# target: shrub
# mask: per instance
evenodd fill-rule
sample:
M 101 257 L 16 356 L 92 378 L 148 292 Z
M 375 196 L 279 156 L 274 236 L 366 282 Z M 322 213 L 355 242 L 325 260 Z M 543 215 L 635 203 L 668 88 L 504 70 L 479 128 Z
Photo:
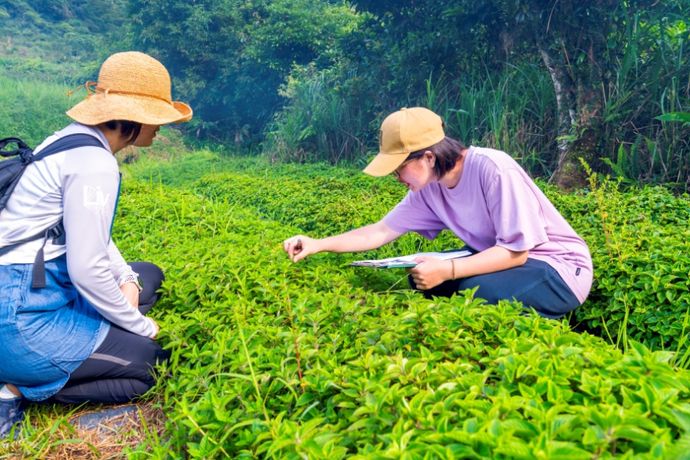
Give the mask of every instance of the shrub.
M 590 175 L 591 192 L 584 194 L 565 195 L 547 187 L 547 193 L 567 219 L 588 243 L 595 267 L 595 282 L 588 301 L 575 314 L 577 319 L 616 343 L 625 345 L 627 337 L 638 340 L 655 349 L 667 349 L 681 352 L 678 358 L 687 366 L 687 358 L 681 358 L 687 351 L 687 339 L 690 332 L 688 320 L 690 313 L 690 232 L 687 225 L 690 220 L 689 195 L 675 196 L 662 187 L 635 187 L 620 191 L 618 182 Z

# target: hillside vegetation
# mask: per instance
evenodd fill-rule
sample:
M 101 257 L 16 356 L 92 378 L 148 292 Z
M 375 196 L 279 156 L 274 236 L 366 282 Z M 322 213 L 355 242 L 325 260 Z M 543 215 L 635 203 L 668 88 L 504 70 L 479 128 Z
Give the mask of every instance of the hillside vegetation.
M 325 161 L 334 164 L 359 164 L 376 147 L 378 126 L 385 115 L 402 107 L 421 105 L 431 108 L 446 120 L 449 134 L 467 143 L 497 148 L 517 157 L 530 173 L 569 188 L 585 186 L 586 177 L 578 159 L 583 156 L 595 171 L 612 174 L 631 182 L 663 183 L 679 191 L 690 191 L 690 81 L 689 28 L 690 5 L 687 1 L 613 0 L 544 2 L 536 0 L 419 0 L 402 4 L 396 0 L 173 0 L 159 1 L 137 0 L 0 0 L 0 71 L 24 79 L 30 76 L 78 85 L 95 78 L 99 63 L 112 52 L 135 49 L 150 53 L 168 67 L 173 77 L 174 97 L 191 103 L 196 117 L 183 128 L 192 137 L 262 152 L 274 160 L 297 162 Z

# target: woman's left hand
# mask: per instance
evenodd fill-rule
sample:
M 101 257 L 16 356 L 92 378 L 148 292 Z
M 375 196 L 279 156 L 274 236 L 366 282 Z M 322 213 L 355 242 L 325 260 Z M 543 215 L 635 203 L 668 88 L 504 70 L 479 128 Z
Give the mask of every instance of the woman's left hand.
M 417 265 L 409 270 L 417 289 L 427 290 L 432 288 L 451 278 L 452 268 L 450 260 L 444 260 L 432 257 L 425 256 L 415 259 Z
M 121 285 L 120 289 L 130 305 L 134 308 L 138 308 L 139 304 L 139 290 L 136 284 L 132 282 L 128 282 Z

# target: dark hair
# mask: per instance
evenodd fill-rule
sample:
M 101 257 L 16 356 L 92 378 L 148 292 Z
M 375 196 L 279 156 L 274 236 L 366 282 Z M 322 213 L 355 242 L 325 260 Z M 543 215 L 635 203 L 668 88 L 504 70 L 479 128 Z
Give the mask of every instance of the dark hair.
M 112 120 L 104 123 L 107 128 L 111 130 L 119 130 L 121 135 L 126 139 L 128 145 L 134 142 L 140 133 L 143 124 L 127 120 Z
M 436 160 L 434 166 L 434 171 L 438 179 L 444 176 L 447 172 L 453 168 L 460 157 L 460 153 L 467 148 L 461 142 L 452 138 L 446 136 L 443 140 L 429 147 L 411 153 L 406 159 L 406 161 L 416 159 L 422 157 L 426 151 L 430 151 L 435 156 Z

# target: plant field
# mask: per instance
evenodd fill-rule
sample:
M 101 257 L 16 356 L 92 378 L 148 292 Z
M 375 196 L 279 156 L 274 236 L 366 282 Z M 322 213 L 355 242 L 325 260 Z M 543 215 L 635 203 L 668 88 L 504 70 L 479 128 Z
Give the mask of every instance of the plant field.
M 144 429 L 139 446 L 125 448 L 132 458 L 563 458 L 686 458 L 690 443 L 690 374 L 687 370 L 688 306 L 688 196 L 676 197 L 657 187 L 620 193 L 614 183 L 592 176 L 591 191 L 568 196 L 544 185 L 549 196 L 587 240 L 595 257 L 596 283 L 590 299 L 570 320 L 593 333 L 572 333 L 567 321 L 544 320 L 511 303 L 488 307 L 469 292 L 454 298 L 430 301 L 409 291 L 404 270 L 353 269 L 346 264 L 360 255 L 322 254 L 293 265 L 281 250 L 282 239 L 301 231 L 318 237 L 379 219 L 405 192 L 394 180 L 368 178 L 356 170 L 319 165 L 272 165 L 257 158 L 226 157 L 207 151 L 179 154 L 164 138 L 152 154 L 125 168 L 125 181 L 114 238 L 128 260 L 152 260 L 166 270 L 165 295 L 153 313 L 162 326 L 161 341 L 174 355 L 146 400 L 166 415 L 164 430 Z M 0 456 L 46 457 L 66 443 L 90 445 L 58 421 L 69 408 L 33 406 L 21 442 L 0 447 Z M 371 256 L 460 246 L 462 243 L 446 232 L 431 243 L 410 234 Z M 173 131 L 163 135 L 176 141 Z
M 673 457 L 685 452 L 690 411 L 688 373 L 668 366 L 675 356 L 632 343 L 624 355 L 594 336 L 570 332 L 566 324 L 523 315 L 518 305 L 488 307 L 470 296 L 431 302 L 406 290 L 404 275 L 347 268 L 351 255 L 321 255 L 293 266 L 281 251 L 281 240 L 299 230 L 322 235 L 378 219 L 404 192 L 392 181 L 369 179 L 355 171 L 315 166 L 270 166 L 254 160 L 217 161 L 214 173 L 181 185 L 195 194 L 173 188 L 177 171 L 192 171 L 214 159 L 189 157 L 158 170 L 143 167 L 136 173 L 150 182 L 138 184 L 121 217 L 128 223 L 119 240 L 127 243 L 128 251 L 167 261 L 169 276 L 166 305 L 161 308 L 168 342 L 175 354 L 170 380 L 162 385 L 162 398 L 170 413 L 167 449 L 197 457 L 250 456 L 325 458 L 349 457 L 532 458 Z M 596 199 L 602 188 L 584 197 L 566 197 L 568 212 L 590 205 L 588 237 L 595 235 L 602 213 L 648 207 L 655 211 L 631 219 L 655 229 L 659 244 L 649 249 L 688 248 L 670 239 L 675 217 L 678 231 L 687 219 L 687 200 L 677 199 L 650 188 L 631 197 L 608 190 L 605 210 Z M 613 273 L 625 260 L 605 266 L 597 290 L 615 310 L 617 299 L 606 283 L 628 283 L 624 273 Z M 658 321 L 677 330 L 687 309 L 687 279 L 678 278 L 677 321 Z M 631 250 L 621 246 L 628 219 L 611 217 L 616 240 L 603 244 L 602 251 Z M 161 197 L 144 206 L 135 196 L 153 187 Z M 411 236 L 390 251 L 417 250 L 420 240 Z M 676 266 L 666 270 L 688 270 L 688 263 L 674 252 Z M 607 305 L 583 307 L 585 318 Z M 634 331 L 640 312 L 631 312 L 628 319 Z M 448 234 L 435 247 L 454 243 Z M 611 316 L 601 313 L 602 322 L 612 322 Z
M 644 458 L 686 458 L 690 449 L 690 372 L 672 364 L 679 356 L 626 339 L 626 352 L 591 334 L 571 332 L 567 322 L 544 320 L 511 303 L 488 307 L 469 292 L 451 299 L 426 300 L 406 289 L 405 272 L 349 268 L 353 255 L 319 255 L 293 265 L 281 250 L 282 239 L 302 230 L 321 235 L 380 217 L 404 192 L 392 181 L 368 179 L 354 170 L 315 166 L 272 166 L 255 159 L 224 159 L 207 151 L 166 161 L 143 160 L 128 169 L 114 237 L 127 258 L 155 261 L 166 270 L 165 296 L 153 313 L 162 326 L 161 341 L 174 354 L 148 398 L 167 415 L 164 433 L 146 432 L 140 445 L 128 453 L 135 458 L 523 458 L 527 459 Z M 628 219 L 656 228 L 656 239 L 668 239 L 661 229 L 685 218 L 682 198 L 669 197 L 652 188 L 631 196 L 608 191 L 609 205 L 654 206 L 655 211 Z M 635 272 L 613 273 L 635 259 L 631 257 L 602 267 L 593 302 L 582 308 L 582 315 L 608 321 L 605 297 L 616 311 L 616 291 L 605 283 L 619 283 L 631 297 L 635 294 Z M 575 227 L 590 221 L 589 240 L 600 220 L 595 192 L 579 196 L 562 196 L 558 206 L 573 215 L 582 214 Z M 30 457 L 46 431 L 26 426 L 24 440 L 13 448 Z M 445 235 L 431 245 L 411 236 L 386 251 L 416 250 L 421 244 L 437 247 L 460 243 Z M 670 329 L 685 324 L 682 313 L 672 321 L 657 313 Z M 677 309 L 686 301 L 687 289 L 669 302 Z M 681 259 L 668 270 L 687 270 L 687 259 Z M 35 421 L 47 409 L 35 407 L 28 414 Z M 616 230 L 631 223 L 623 219 L 609 222 Z M 637 312 L 631 310 L 626 318 L 634 331 Z M 649 312 L 656 308 L 650 297 Z
M 595 282 L 588 301 L 576 311 L 572 321 L 623 347 L 628 336 L 653 348 L 680 352 L 676 358 L 681 364 L 686 363 L 690 325 L 690 201 L 689 195 L 675 196 L 661 187 L 632 188 L 620 192 L 616 182 L 591 174 L 589 190 L 574 194 L 564 194 L 544 183 L 540 184 L 552 201 L 589 245 L 595 265 Z M 391 178 L 372 179 L 356 170 L 316 165 L 268 165 L 256 159 L 225 161 L 213 154 L 189 156 L 168 165 L 140 165 L 140 176 L 165 184 L 186 188 L 215 201 L 252 209 L 260 216 L 317 236 L 340 232 L 378 220 L 404 196 L 405 191 Z M 378 251 L 379 256 L 461 247 L 462 243 L 450 233 L 444 232 L 433 243 L 411 234 Z M 358 276 L 381 279 L 389 274 L 358 274 Z

